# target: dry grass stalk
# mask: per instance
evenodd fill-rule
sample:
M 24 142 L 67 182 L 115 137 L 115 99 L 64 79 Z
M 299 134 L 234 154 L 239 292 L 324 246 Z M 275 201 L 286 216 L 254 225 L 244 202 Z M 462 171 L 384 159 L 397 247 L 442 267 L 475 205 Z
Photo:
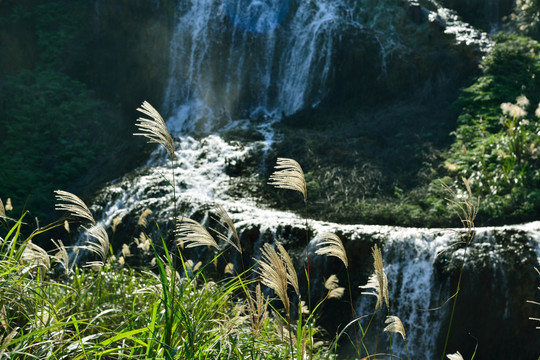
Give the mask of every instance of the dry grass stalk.
M 277 188 L 288 189 L 298 191 L 303 194 L 304 199 L 307 203 L 307 188 L 303 171 L 300 165 L 295 160 L 287 158 L 278 158 L 275 168 L 276 170 L 270 177 L 269 183 Z
M 461 355 L 459 351 L 455 352 L 457 353 L 451 354 L 447 354 L 447 358 L 450 360 L 464 360 L 463 356 Z
M 60 203 L 56 203 L 55 210 L 64 211 L 68 212 L 71 217 L 77 217 L 85 219 L 89 221 L 93 224 L 96 224 L 92 214 L 84 202 L 80 198 L 73 194 L 65 191 L 59 190 L 55 191 L 56 196 L 56 200 Z
M 402 323 L 399 317 L 389 315 L 386 319 L 384 323 L 388 325 L 384 328 L 384 331 L 401 334 L 401 335 L 404 341 L 406 337 L 406 336 L 404 328 Z
M 319 255 L 324 255 L 336 257 L 340 259 L 344 264 L 347 269 L 348 267 L 348 260 L 345 248 L 340 238 L 336 235 L 332 233 L 324 233 L 321 238 L 317 244 L 318 248 L 315 253 Z
M 218 238 L 223 241 L 235 248 L 242 255 L 242 249 L 239 237 L 236 229 L 232 220 L 224 208 L 220 205 L 216 203 L 215 208 L 216 213 L 221 221 L 225 223 L 228 228 L 231 231 L 235 241 L 231 241 L 229 237 L 221 232 L 214 229 L 212 229 L 217 235 Z
M 140 108 L 137 108 L 138 111 L 150 117 L 152 119 L 143 118 L 141 117 L 137 119 L 136 125 L 140 133 L 136 133 L 133 135 L 143 136 L 147 138 L 149 143 L 156 143 L 163 146 L 172 160 L 174 157 L 175 151 L 173 138 L 168 131 L 165 123 L 159 112 L 146 101 L 144 101 Z
M 178 227 L 178 231 L 177 233 L 179 238 L 178 241 L 181 246 L 185 246 L 187 248 L 191 248 L 201 246 L 207 246 L 217 248 L 215 249 L 220 250 L 220 248 L 215 240 L 201 224 L 194 220 L 183 217 Z
M 288 316 L 290 313 L 290 302 L 287 293 L 288 278 L 287 267 L 286 265 L 273 247 L 269 244 L 265 243 L 261 251 L 261 258 L 259 261 L 259 268 L 258 272 L 261 277 L 261 280 L 264 285 L 272 289 L 280 299 Z
M 374 259 L 374 271 L 368 280 L 367 284 L 363 286 L 359 286 L 359 288 L 366 289 L 372 289 L 374 292 L 361 292 L 364 294 L 376 296 L 377 300 L 375 308 L 376 311 L 383 303 L 384 300 L 388 309 L 389 305 L 388 284 L 387 276 L 384 271 L 382 259 L 382 254 L 380 250 L 376 244 L 372 249 L 372 255 Z

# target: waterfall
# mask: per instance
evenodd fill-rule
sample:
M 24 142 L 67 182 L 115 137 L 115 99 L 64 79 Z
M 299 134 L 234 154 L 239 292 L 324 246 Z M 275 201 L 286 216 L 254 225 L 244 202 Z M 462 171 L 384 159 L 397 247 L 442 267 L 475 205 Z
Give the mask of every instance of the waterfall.
M 167 120 L 168 129 L 175 135 L 176 157 L 174 162 L 169 162 L 163 150 L 155 150 L 146 165 L 107 185 L 97 194 L 92 210 L 101 216 L 101 222 L 107 229 L 118 219 L 128 235 L 112 241 L 129 241 L 138 236 L 137 218 L 147 207 L 153 211 L 151 216 L 160 226 L 148 231 L 156 239 L 170 229 L 175 200 L 184 217 L 203 216 L 214 203 L 219 203 L 227 210 L 245 242 L 252 248 L 252 255 L 256 257 L 263 242 L 283 242 L 301 267 L 305 253 L 305 237 L 295 236 L 304 231 L 304 220 L 296 215 L 270 209 L 256 201 L 256 194 L 238 196 L 230 192 L 231 170 L 244 161 L 262 162 L 277 137 L 272 126 L 284 116 L 318 105 L 326 96 L 336 71 L 336 48 L 350 29 L 371 32 L 380 48 L 381 76 L 385 75 L 395 52 L 402 47 L 392 0 L 179 0 L 170 49 L 171 64 L 161 112 Z M 434 359 L 440 328 L 448 310 L 428 311 L 441 305 L 451 294 L 450 283 L 441 276 L 441 263 L 455 261 L 438 255 L 456 240 L 456 235 L 450 231 L 398 228 L 383 226 L 344 225 L 309 220 L 309 227 L 314 239 L 308 248 L 314 263 L 314 274 L 322 275 L 314 281 L 314 288 L 335 269 L 340 270 L 330 260 L 315 256 L 316 236 L 330 230 L 337 233 L 345 240 L 354 271 L 355 308 L 358 314 L 369 314 L 374 304 L 369 296 L 359 294 L 358 286 L 364 284 L 371 270 L 370 245 L 377 243 L 381 245 L 390 286 L 391 312 L 403 320 L 409 339 L 409 349 L 415 359 Z M 456 15 L 436 6 L 436 2 L 426 0 L 433 8 L 425 19 L 442 23 L 459 44 L 478 41 L 487 46 L 488 41 L 460 22 Z M 484 229 L 477 246 L 495 259 L 501 259 L 499 240 L 487 236 L 494 229 Z M 517 227 L 528 237 L 526 249 L 535 249 L 539 258 L 539 224 L 535 223 L 527 229 Z M 241 140 L 225 140 L 230 136 L 244 132 L 257 135 Z M 405 355 L 402 343 L 395 340 L 394 353 Z M 397 10 L 404 17 L 406 0 Z M 257 173 L 251 175 L 263 184 Z M 504 278 L 504 270 L 496 273 Z
M 170 55 L 172 60 L 169 81 L 166 89 L 164 107 L 170 116 L 169 125 L 171 130 L 180 131 L 199 129 L 208 130 L 216 129 L 215 123 L 237 118 L 278 117 L 291 114 L 306 106 L 313 106 L 325 96 L 326 82 L 331 70 L 331 55 L 337 25 L 339 21 L 337 8 L 341 2 L 328 1 L 238 0 L 198 0 L 194 1 L 180 1 L 177 13 L 177 24 L 172 38 Z

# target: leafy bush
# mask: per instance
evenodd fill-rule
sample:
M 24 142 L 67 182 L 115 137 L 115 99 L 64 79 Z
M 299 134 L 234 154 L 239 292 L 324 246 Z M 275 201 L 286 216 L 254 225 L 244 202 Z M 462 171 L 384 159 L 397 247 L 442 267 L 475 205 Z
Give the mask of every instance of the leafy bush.
M 460 178 L 470 178 L 473 191 L 484 197 L 483 221 L 492 222 L 523 220 L 534 217 L 540 209 L 535 192 L 540 185 L 540 174 L 538 170 L 540 164 L 539 113 L 537 106 L 540 100 L 540 85 L 537 80 L 540 75 L 540 44 L 528 38 L 514 35 L 500 35 L 493 51 L 482 63 L 483 75 L 470 87 L 464 90 L 458 103 L 464 110 L 458 121 L 458 127 L 454 134 L 456 138 L 447 155 L 446 168 L 456 184 L 460 182 Z

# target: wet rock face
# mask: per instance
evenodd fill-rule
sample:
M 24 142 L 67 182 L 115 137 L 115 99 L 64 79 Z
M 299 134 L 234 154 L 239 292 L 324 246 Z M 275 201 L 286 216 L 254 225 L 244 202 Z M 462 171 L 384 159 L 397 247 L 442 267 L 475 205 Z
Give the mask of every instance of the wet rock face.
M 502 18 L 510 14 L 516 2 L 512 0 L 441 0 L 442 5 L 456 11 L 466 21 L 477 27 L 489 32 L 497 31 L 500 25 Z
M 170 36 L 174 22 L 174 10 L 177 2 L 171 0 L 149 1 L 112 1 L 95 0 L 89 8 L 90 25 L 89 44 L 85 58 L 77 72 L 86 76 L 86 82 L 112 100 L 120 101 L 126 111 L 132 112 L 143 100 L 147 100 L 154 104 L 160 104 L 167 77 L 169 58 L 169 46 Z

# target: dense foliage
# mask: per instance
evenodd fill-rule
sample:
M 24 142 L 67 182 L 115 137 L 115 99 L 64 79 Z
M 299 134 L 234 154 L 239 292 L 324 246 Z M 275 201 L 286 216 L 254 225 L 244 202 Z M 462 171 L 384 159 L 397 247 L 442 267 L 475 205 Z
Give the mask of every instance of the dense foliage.
M 484 216 L 498 222 L 504 219 L 512 221 L 535 218 L 540 209 L 540 175 L 539 171 L 540 159 L 540 134 L 538 105 L 540 101 L 540 44 L 532 39 L 515 35 L 500 35 L 492 52 L 482 63 L 483 74 L 473 85 L 463 90 L 458 103 L 462 110 L 455 133 L 456 138 L 447 155 L 446 166 L 451 177 L 458 183 L 460 177 L 471 178 L 473 191 L 484 198 Z
M 70 188 L 71 184 L 80 179 L 95 165 L 98 159 L 106 155 L 107 134 L 115 131 L 111 107 L 84 84 L 74 79 L 68 72 L 73 60 L 85 44 L 81 35 L 85 28 L 84 20 L 86 5 L 84 1 L 55 1 L 51 2 L 36 2 L 32 5 L 24 4 L 2 4 L 4 11 L 0 15 L 0 29 L 10 36 L 17 32 L 22 44 L 5 47 L 16 60 L 18 48 L 26 48 L 22 56 L 33 57 L 20 64 L 6 63 L 0 70 L 0 127 L 3 155 L 0 159 L 3 180 L 0 184 L 0 195 L 12 198 L 15 209 L 31 208 L 35 211 L 34 215 L 42 215 L 43 211 L 52 200 L 52 191 L 59 187 Z

